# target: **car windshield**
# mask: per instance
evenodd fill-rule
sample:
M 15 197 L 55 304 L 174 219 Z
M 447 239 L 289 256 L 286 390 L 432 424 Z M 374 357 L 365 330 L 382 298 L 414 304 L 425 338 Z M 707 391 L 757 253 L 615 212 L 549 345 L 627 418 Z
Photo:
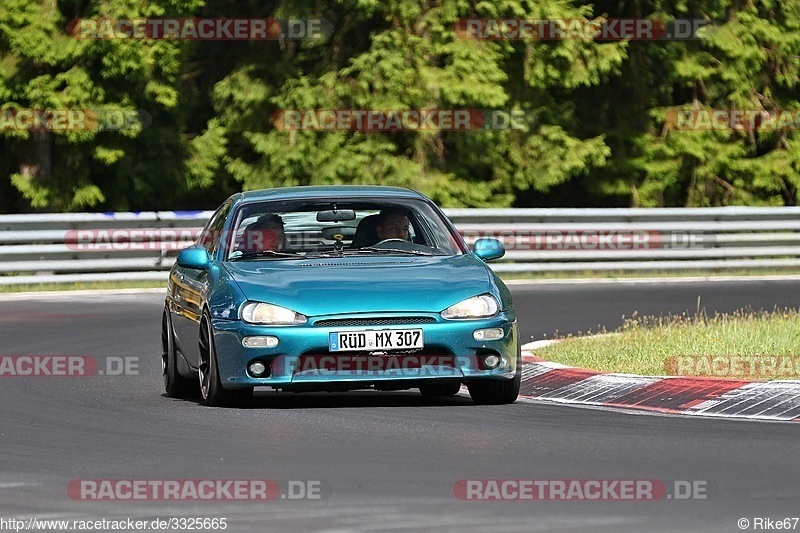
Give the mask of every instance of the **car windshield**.
M 269 201 L 245 203 L 235 212 L 233 230 L 226 246 L 225 257 L 229 261 L 252 260 L 286 260 L 351 255 L 392 255 L 447 256 L 466 253 L 462 240 L 449 226 L 435 207 L 423 200 L 409 199 L 386 201 L 366 199 L 331 200 L 308 199 L 287 201 Z

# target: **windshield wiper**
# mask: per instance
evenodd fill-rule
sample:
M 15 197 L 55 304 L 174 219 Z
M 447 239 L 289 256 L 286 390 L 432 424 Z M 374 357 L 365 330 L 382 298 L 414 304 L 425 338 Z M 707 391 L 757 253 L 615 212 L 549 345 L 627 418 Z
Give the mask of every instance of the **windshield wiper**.
M 356 250 L 351 250 L 360 253 L 399 253 L 416 255 L 425 256 L 433 256 L 433 253 L 416 250 L 408 250 L 396 248 L 380 248 L 367 247 Z
M 242 260 L 246 260 L 262 258 L 304 258 L 304 256 L 300 254 L 288 252 L 282 252 L 271 250 L 262 250 L 258 251 L 251 251 L 247 252 L 237 251 L 232 253 L 228 258 L 229 261 Z
M 329 258 L 338 258 L 346 256 L 359 255 L 377 255 L 398 254 L 396 253 L 424 256 L 433 256 L 437 254 L 416 250 L 407 250 L 391 248 L 378 248 L 366 247 L 358 249 L 344 249 L 336 251 L 311 253 L 307 254 L 306 258 L 310 259 Z

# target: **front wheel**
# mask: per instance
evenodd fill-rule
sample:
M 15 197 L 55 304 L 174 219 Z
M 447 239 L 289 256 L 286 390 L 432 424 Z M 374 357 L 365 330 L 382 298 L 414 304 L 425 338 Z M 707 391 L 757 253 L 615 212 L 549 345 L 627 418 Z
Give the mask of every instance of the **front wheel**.
M 169 310 L 165 307 L 162 319 L 162 372 L 165 390 L 168 396 L 172 398 L 188 398 L 195 397 L 198 391 L 197 384 L 194 380 L 188 379 L 180 375 L 177 369 L 177 356 L 175 346 L 175 340 Z
M 469 382 L 468 385 L 469 394 L 475 403 L 481 405 L 497 405 L 514 403 L 519 396 L 521 381 L 521 355 L 518 355 L 515 375 L 514 378 L 507 380 L 480 380 Z
M 205 406 L 233 406 L 243 402 L 252 396 L 253 388 L 248 388 L 233 390 L 228 390 L 223 387 L 220 380 L 212 325 L 210 317 L 206 311 L 201 318 L 199 339 L 200 359 L 198 366 L 198 373 L 201 393 Z

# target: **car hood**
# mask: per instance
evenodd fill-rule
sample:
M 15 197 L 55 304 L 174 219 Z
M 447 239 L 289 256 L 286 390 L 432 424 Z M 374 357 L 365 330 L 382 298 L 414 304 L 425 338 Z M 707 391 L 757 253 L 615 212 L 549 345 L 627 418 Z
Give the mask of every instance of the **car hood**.
M 351 257 L 299 260 L 274 260 L 225 262 L 225 266 L 248 300 L 267 302 L 286 307 L 308 316 L 351 313 L 400 312 L 438 312 L 466 298 L 490 291 L 488 267 L 473 254 L 448 257 L 413 257 L 405 256 Z

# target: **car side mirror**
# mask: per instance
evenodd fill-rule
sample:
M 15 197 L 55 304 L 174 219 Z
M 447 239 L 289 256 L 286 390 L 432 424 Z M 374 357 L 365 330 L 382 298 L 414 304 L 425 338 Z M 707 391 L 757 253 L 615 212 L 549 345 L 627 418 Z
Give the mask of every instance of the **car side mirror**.
M 186 268 L 203 270 L 206 269 L 211 260 L 206 249 L 202 247 L 191 247 L 180 251 L 177 257 L 177 264 L 182 267 Z
M 485 261 L 488 261 L 501 258 L 505 255 L 505 249 L 503 244 L 500 240 L 492 238 L 481 238 L 476 240 L 473 246 L 473 253 Z

